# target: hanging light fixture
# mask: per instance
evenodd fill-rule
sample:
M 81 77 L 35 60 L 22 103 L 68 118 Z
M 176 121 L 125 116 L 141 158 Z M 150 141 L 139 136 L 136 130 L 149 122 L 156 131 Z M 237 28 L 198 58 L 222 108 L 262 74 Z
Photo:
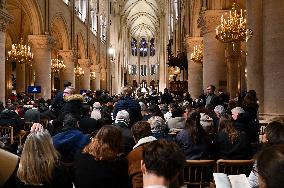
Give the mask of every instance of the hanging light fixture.
M 202 45 L 197 45 L 193 47 L 195 48 L 194 49 L 192 53 L 191 54 L 191 60 L 195 62 L 195 63 L 199 63 L 202 64 L 203 60 L 203 49 Z
M 221 23 L 216 29 L 216 39 L 224 43 L 235 42 L 243 41 L 247 40 L 247 32 L 248 34 L 246 27 L 246 10 L 242 10 L 242 9 L 237 10 L 237 4 L 233 2 L 232 9 L 229 13 L 229 15 L 226 14 L 221 16 Z
M 58 51 L 57 53 L 57 57 L 55 59 L 51 59 L 51 69 L 52 73 L 57 73 L 65 69 L 66 67 L 66 66 L 63 61 L 63 59 L 58 55 Z
M 83 70 L 79 65 L 78 63 L 77 65 L 74 69 L 75 76 L 79 78 L 83 76 L 84 75 L 84 71 Z
M 33 54 L 29 45 L 28 44 L 24 44 L 24 41 L 22 35 L 23 34 L 22 30 L 22 9 L 21 12 L 21 16 L 20 31 L 20 35 L 19 40 L 20 38 L 20 43 L 12 44 L 12 48 L 9 52 L 8 50 L 8 56 L 7 60 L 11 62 L 13 62 L 13 61 L 20 64 L 29 63 L 31 63 L 33 59 Z
M 92 80 L 96 79 L 95 72 L 90 72 L 90 79 Z

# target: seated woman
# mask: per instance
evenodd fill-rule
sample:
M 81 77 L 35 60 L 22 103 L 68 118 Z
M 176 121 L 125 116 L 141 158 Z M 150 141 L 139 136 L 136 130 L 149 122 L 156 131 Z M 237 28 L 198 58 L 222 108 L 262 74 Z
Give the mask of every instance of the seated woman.
M 17 181 L 18 187 L 45 187 L 43 188 L 52 187 L 72 187 L 72 183 L 69 179 L 63 167 L 59 163 L 60 155 L 53 146 L 51 137 L 47 130 L 43 129 L 42 125 L 36 122 L 31 128 L 30 134 L 28 135 L 24 145 L 17 173 Z
M 200 115 L 198 112 L 194 112 L 189 115 L 189 117 L 186 122 L 186 128 L 179 132 L 176 136 L 176 141 L 178 144 L 182 149 L 185 155 L 187 160 L 195 160 L 208 159 L 210 154 L 209 148 L 209 140 L 207 135 L 200 123 Z
M 110 125 L 106 125 L 101 128 L 96 135 L 88 145 L 84 147 L 84 149 L 75 156 L 74 166 L 75 184 L 76 188 L 87 188 L 91 187 L 102 188 L 126 188 L 130 186 L 130 181 L 128 175 L 128 167 L 127 160 L 121 157 L 122 149 L 122 136 L 120 131 L 115 127 Z
M 214 152 L 216 159 L 228 159 L 235 160 L 250 159 L 251 157 L 251 149 L 250 147 L 248 138 L 245 132 L 238 132 L 233 125 L 233 121 L 229 115 L 225 114 L 220 118 L 219 129 L 217 135 L 215 136 L 214 143 Z
M 159 116 L 155 116 L 151 117 L 148 121 L 149 125 L 150 124 L 152 135 L 153 136 L 157 139 L 168 139 L 168 129 L 167 125 L 163 119 Z

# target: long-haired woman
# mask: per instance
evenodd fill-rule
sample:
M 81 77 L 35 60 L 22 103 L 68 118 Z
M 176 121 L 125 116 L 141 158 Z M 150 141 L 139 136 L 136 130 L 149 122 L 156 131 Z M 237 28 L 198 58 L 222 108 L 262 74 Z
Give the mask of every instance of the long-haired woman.
M 17 181 L 18 187 L 72 187 L 72 182 L 66 177 L 68 177 L 65 171 L 61 166 L 59 162 L 60 155 L 53 146 L 52 139 L 48 131 L 44 129 L 39 123 L 35 123 L 31 128 L 30 134 L 28 135 L 24 145 L 17 173 Z
M 246 133 L 237 131 L 233 125 L 233 122 L 230 115 L 225 114 L 221 116 L 219 124 L 219 129 L 217 134 L 214 140 L 214 145 L 215 155 L 216 159 L 230 159 L 234 160 L 249 159 L 251 156 L 251 150 L 248 138 Z
M 110 188 L 114 187 L 119 188 L 125 188 L 129 187 L 128 168 L 127 164 L 127 160 L 121 156 L 122 150 L 122 136 L 120 130 L 113 126 L 109 125 L 105 125 L 100 129 L 96 135 L 88 145 L 81 152 L 76 155 L 74 163 L 75 184 L 76 188 L 86 188 L 90 187 L 103 188 L 107 187 Z
M 176 141 L 182 149 L 185 155 L 187 160 L 193 160 L 208 159 L 210 154 L 209 147 L 209 142 L 208 137 L 205 131 L 200 123 L 200 113 L 198 112 L 194 112 L 192 113 L 191 113 L 186 121 L 186 129 L 183 130 L 178 133 L 176 137 Z

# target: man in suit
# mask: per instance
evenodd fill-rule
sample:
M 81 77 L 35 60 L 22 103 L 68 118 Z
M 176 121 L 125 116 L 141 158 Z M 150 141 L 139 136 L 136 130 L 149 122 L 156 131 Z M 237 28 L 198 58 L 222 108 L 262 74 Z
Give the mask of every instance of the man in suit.
M 215 92 L 214 94 L 216 88 L 215 87 L 214 85 L 209 85 L 206 90 L 207 90 L 206 103 L 206 107 L 209 103 L 210 104 L 214 107 L 218 105 L 219 103 L 219 99 L 217 95 L 215 95 Z

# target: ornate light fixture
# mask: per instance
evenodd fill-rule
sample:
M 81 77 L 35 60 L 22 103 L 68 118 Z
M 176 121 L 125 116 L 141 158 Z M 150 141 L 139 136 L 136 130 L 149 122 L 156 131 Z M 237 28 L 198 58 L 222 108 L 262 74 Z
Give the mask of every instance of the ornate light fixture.
M 90 79 L 92 80 L 96 79 L 95 72 L 90 72 Z
M 191 60 L 195 62 L 195 63 L 199 63 L 202 64 L 203 60 L 203 49 L 202 45 L 195 45 L 194 48 L 193 52 L 191 54 Z
M 77 63 L 77 65 L 74 69 L 75 76 L 79 78 L 84 75 L 84 71 L 83 70 L 79 65 L 79 63 Z
M 235 42 L 244 41 L 247 39 L 246 18 L 246 10 L 243 11 L 242 9 L 238 10 L 236 9 L 237 4 L 233 2 L 232 9 L 229 13 L 229 15 L 226 14 L 221 16 L 221 23 L 216 29 L 216 38 L 220 41 L 224 43 Z
M 29 63 L 31 63 L 33 59 L 33 54 L 29 45 L 28 44 L 24 44 L 24 41 L 22 35 L 23 31 L 22 26 L 22 9 L 21 11 L 21 17 L 20 22 L 21 20 L 20 27 L 20 43 L 12 44 L 12 48 L 9 52 L 8 50 L 8 56 L 7 60 L 11 61 L 11 62 L 13 61 L 20 64 Z
M 33 54 L 30 49 L 30 46 L 26 44 L 26 45 L 24 44 L 23 39 L 24 38 L 20 38 L 20 43 L 16 44 L 12 44 L 12 48 L 9 52 L 8 50 L 8 60 L 10 61 L 14 61 L 21 64 L 28 63 L 32 62 L 33 58 Z
M 60 58 L 57 52 L 57 56 L 56 59 L 52 59 L 51 62 L 51 69 L 52 73 L 57 73 L 65 69 L 66 67 L 66 66 L 63 61 L 61 57 Z

